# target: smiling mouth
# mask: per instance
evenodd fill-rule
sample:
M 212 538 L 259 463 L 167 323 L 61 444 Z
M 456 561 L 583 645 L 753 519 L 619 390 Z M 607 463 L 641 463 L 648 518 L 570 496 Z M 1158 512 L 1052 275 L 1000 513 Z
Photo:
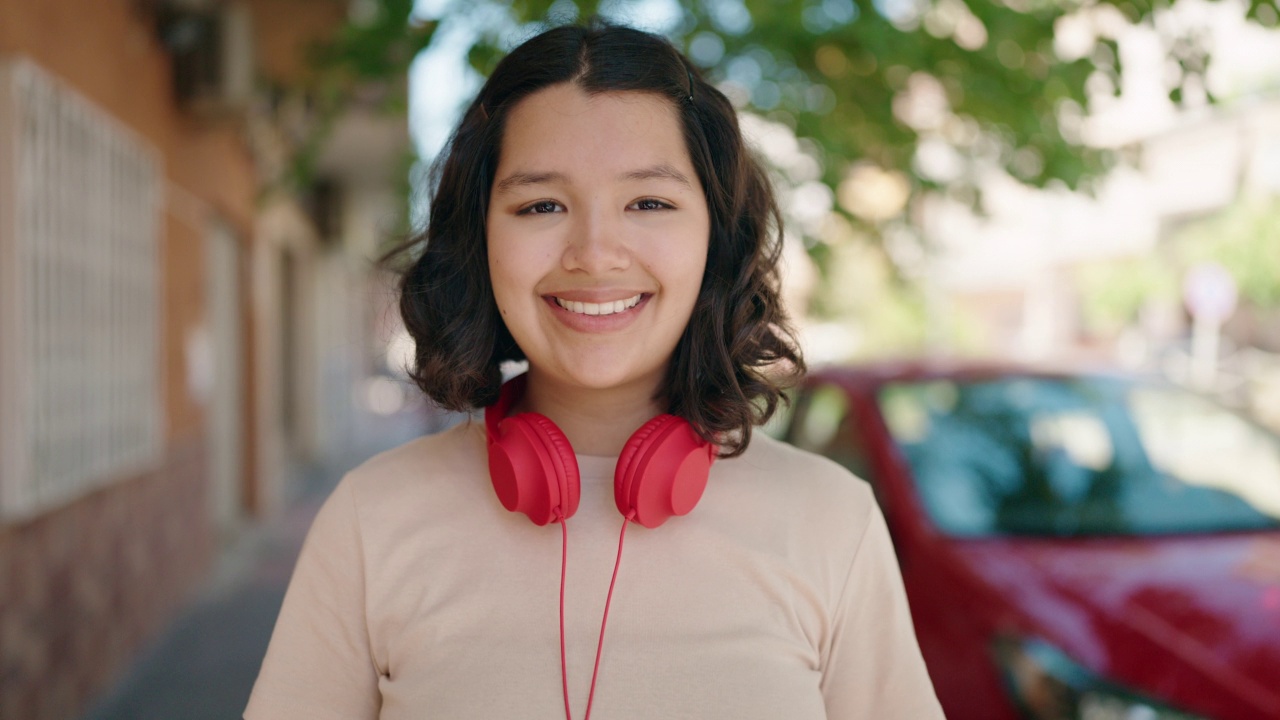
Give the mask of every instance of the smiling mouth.
M 555 303 L 562 308 L 572 313 L 593 316 L 605 316 L 623 312 L 634 307 L 641 301 L 643 293 L 624 299 L 610 302 L 594 303 L 564 300 L 558 297 L 554 298 Z

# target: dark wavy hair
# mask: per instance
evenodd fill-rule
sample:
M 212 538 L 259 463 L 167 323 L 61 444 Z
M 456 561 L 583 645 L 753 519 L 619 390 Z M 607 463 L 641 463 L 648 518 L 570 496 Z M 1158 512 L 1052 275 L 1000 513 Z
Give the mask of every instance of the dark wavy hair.
M 417 349 L 409 374 L 426 395 L 445 409 L 469 411 L 495 402 L 501 382 L 499 364 L 525 358 L 501 319 L 493 297 L 487 255 L 486 216 L 507 117 L 522 99 L 549 86 L 572 82 L 587 93 L 642 92 L 664 97 L 676 107 L 686 146 L 705 192 L 711 223 L 706 270 L 692 316 L 675 349 L 659 394 L 670 413 L 686 418 L 703 438 L 720 444 L 723 457 L 740 455 L 749 443 L 752 427 L 767 420 L 785 398 L 782 391 L 802 374 L 805 366 L 779 300 L 778 263 L 781 246 L 781 220 L 767 175 L 745 147 L 733 105 L 669 42 L 657 35 L 597 21 L 585 26 L 559 26 L 532 37 L 503 58 L 467 110 L 446 149 L 433 167 L 428 228 L 388 253 L 383 261 L 407 261 L 400 283 L 400 312 Z

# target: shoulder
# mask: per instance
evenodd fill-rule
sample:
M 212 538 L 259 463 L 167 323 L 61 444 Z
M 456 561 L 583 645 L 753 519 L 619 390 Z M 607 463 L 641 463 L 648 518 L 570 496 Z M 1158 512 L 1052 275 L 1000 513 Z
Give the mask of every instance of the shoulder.
M 801 535 L 827 539 L 844 538 L 840 545 L 856 545 L 878 508 L 869 484 L 833 461 L 758 433 L 752 439 L 747 451 L 737 458 L 718 461 L 713 467 L 708 493 L 751 519 L 756 526 L 789 527 Z
M 792 496 L 807 502 L 836 503 L 845 509 L 856 508 L 864 512 L 870 509 L 875 503 L 869 484 L 837 463 L 825 457 L 803 450 L 760 433 L 755 433 L 747 450 L 741 457 L 719 463 L 728 475 L 768 486 L 781 495 Z
M 347 473 L 352 481 L 361 484 L 373 484 L 391 482 L 420 474 L 424 466 L 447 472 L 472 472 L 476 463 L 484 460 L 484 433 L 481 425 L 474 421 L 466 421 L 438 433 L 419 437 L 398 446 L 374 455 Z
M 477 422 L 464 422 L 443 432 L 418 438 L 373 456 L 347 473 L 341 482 L 362 512 L 375 512 L 380 518 L 395 514 L 397 509 L 402 512 L 419 510 L 424 503 L 437 507 L 460 499 L 453 496 L 471 494 L 476 487 L 485 488 L 480 481 L 487 477 L 487 464 L 483 427 Z

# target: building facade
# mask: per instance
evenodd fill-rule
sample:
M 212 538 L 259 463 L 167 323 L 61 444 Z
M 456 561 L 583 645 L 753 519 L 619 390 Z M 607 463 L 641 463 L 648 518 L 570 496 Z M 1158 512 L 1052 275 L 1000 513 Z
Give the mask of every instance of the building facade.
M 120 674 L 205 577 L 219 549 L 251 521 L 281 508 L 291 495 L 291 467 L 349 447 L 360 417 L 354 390 L 371 365 L 374 302 L 369 257 L 399 210 L 392 171 L 408 140 L 404 121 L 354 109 L 342 117 L 319 162 L 314 186 L 291 192 L 276 183 L 289 158 L 290 87 L 306 73 L 305 48 L 346 22 L 345 3 L 333 1 L 174 2 L 127 0 L 0 0 L 0 718 L 74 718 Z

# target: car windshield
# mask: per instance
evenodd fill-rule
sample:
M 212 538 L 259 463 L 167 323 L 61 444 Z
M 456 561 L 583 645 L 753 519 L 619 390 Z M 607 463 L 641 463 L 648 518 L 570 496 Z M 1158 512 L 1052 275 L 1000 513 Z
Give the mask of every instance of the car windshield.
M 883 388 L 878 398 L 887 426 L 909 464 L 925 510 L 944 533 L 960 536 L 1032 535 L 1061 536 L 1183 534 L 1280 528 L 1280 439 L 1237 414 L 1191 393 L 1173 388 L 1105 378 L 1008 378 L 994 381 L 894 383 Z

